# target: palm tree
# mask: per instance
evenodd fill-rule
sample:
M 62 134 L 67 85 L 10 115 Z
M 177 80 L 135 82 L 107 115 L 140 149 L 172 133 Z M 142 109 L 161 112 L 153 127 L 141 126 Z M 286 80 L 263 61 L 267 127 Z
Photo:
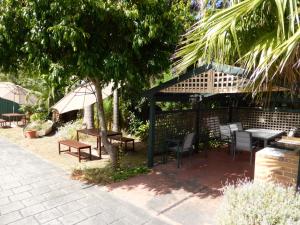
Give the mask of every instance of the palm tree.
M 299 1 L 295 0 L 232 0 L 227 2 L 227 8 L 217 9 L 213 7 L 210 0 L 207 4 L 212 5 L 206 8 L 201 19 L 185 34 L 175 54 L 175 60 L 174 65 L 176 73 L 180 73 L 190 66 L 198 62 L 205 63 L 215 62 L 240 66 L 245 68 L 252 81 L 247 85 L 256 93 L 262 85 L 267 85 L 270 87 L 278 82 L 283 83 L 295 90 L 300 77 L 299 70 L 299 46 L 300 34 Z

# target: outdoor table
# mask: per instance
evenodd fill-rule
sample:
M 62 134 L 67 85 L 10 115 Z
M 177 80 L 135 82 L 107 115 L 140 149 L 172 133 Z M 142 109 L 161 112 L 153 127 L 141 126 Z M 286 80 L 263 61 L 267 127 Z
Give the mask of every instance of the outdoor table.
M 25 114 L 17 113 L 4 113 L 6 114 L 1 114 L 2 117 L 8 118 L 8 120 L 7 120 L 10 124 L 11 127 L 11 122 L 14 121 L 10 119 L 15 118 L 21 118 L 19 119 L 25 118 Z M 25 120 L 25 125 L 26 123 L 26 118 Z M 18 120 L 17 123 L 18 125 Z
M 88 135 L 97 137 L 97 148 L 99 152 L 99 156 L 101 160 L 101 135 L 100 130 L 96 128 L 91 128 L 93 129 L 83 129 L 77 130 L 77 141 L 79 141 L 79 133 L 85 134 Z M 122 134 L 121 132 L 117 132 L 108 130 L 107 132 L 107 136 L 123 135 Z
M 281 136 L 286 132 L 278 130 L 265 129 L 257 128 L 254 128 L 250 129 L 244 130 L 251 133 L 253 138 L 264 141 L 264 147 L 266 147 L 268 143 L 268 141 L 275 139 L 277 137 Z

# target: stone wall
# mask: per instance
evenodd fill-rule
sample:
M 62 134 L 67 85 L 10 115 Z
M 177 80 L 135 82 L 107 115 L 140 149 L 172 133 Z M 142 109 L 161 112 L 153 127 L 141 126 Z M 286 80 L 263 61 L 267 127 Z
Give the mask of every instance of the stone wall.
M 299 150 L 290 151 L 268 147 L 261 150 L 256 153 L 255 164 L 255 170 L 254 181 L 258 180 L 267 181 L 271 181 L 282 184 L 286 186 L 291 186 L 296 187 L 297 183 L 298 172 L 299 156 Z

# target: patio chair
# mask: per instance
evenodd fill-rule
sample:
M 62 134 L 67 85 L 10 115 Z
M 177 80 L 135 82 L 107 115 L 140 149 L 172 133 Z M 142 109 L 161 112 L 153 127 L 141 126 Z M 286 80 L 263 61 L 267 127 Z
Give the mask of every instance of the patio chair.
M 237 122 L 229 124 L 230 128 L 230 129 L 232 133 L 236 131 L 243 131 L 243 127 L 241 122 Z
M 228 146 L 229 153 L 232 153 L 233 149 L 232 151 L 233 140 L 233 136 L 229 125 L 220 125 L 220 138 L 221 142 L 226 143 Z
M 252 158 L 253 152 L 256 147 L 256 146 L 253 145 L 252 139 L 252 135 L 250 132 L 242 131 L 236 131 L 235 134 L 235 142 L 233 158 L 234 160 L 235 158 L 236 151 L 248 151 L 251 153 L 250 160 L 250 164 L 252 164 Z
M 176 154 L 177 162 L 177 168 L 179 168 L 182 162 L 182 154 L 187 153 L 189 153 L 189 156 L 191 156 L 195 139 L 195 133 L 187 133 L 182 141 L 178 140 L 167 140 L 167 150 L 175 153 Z

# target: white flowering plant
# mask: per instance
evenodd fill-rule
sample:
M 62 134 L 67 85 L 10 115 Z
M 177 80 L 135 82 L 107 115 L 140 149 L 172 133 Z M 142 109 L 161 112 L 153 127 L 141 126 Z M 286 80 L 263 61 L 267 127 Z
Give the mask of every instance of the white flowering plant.
M 295 192 L 295 188 L 281 186 L 281 185 L 268 182 L 258 182 L 242 181 L 235 185 L 227 185 L 224 189 L 224 196 L 223 201 L 217 213 L 218 225 L 300 225 L 300 194 Z
M 72 121 L 65 124 L 65 125 L 58 128 L 57 136 L 59 140 L 63 140 L 68 139 L 75 140 L 76 138 L 77 132 L 76 132 L 77 130 L 82 128 L 82 121 L 80 120 L 75 120 L 77 121 Z

